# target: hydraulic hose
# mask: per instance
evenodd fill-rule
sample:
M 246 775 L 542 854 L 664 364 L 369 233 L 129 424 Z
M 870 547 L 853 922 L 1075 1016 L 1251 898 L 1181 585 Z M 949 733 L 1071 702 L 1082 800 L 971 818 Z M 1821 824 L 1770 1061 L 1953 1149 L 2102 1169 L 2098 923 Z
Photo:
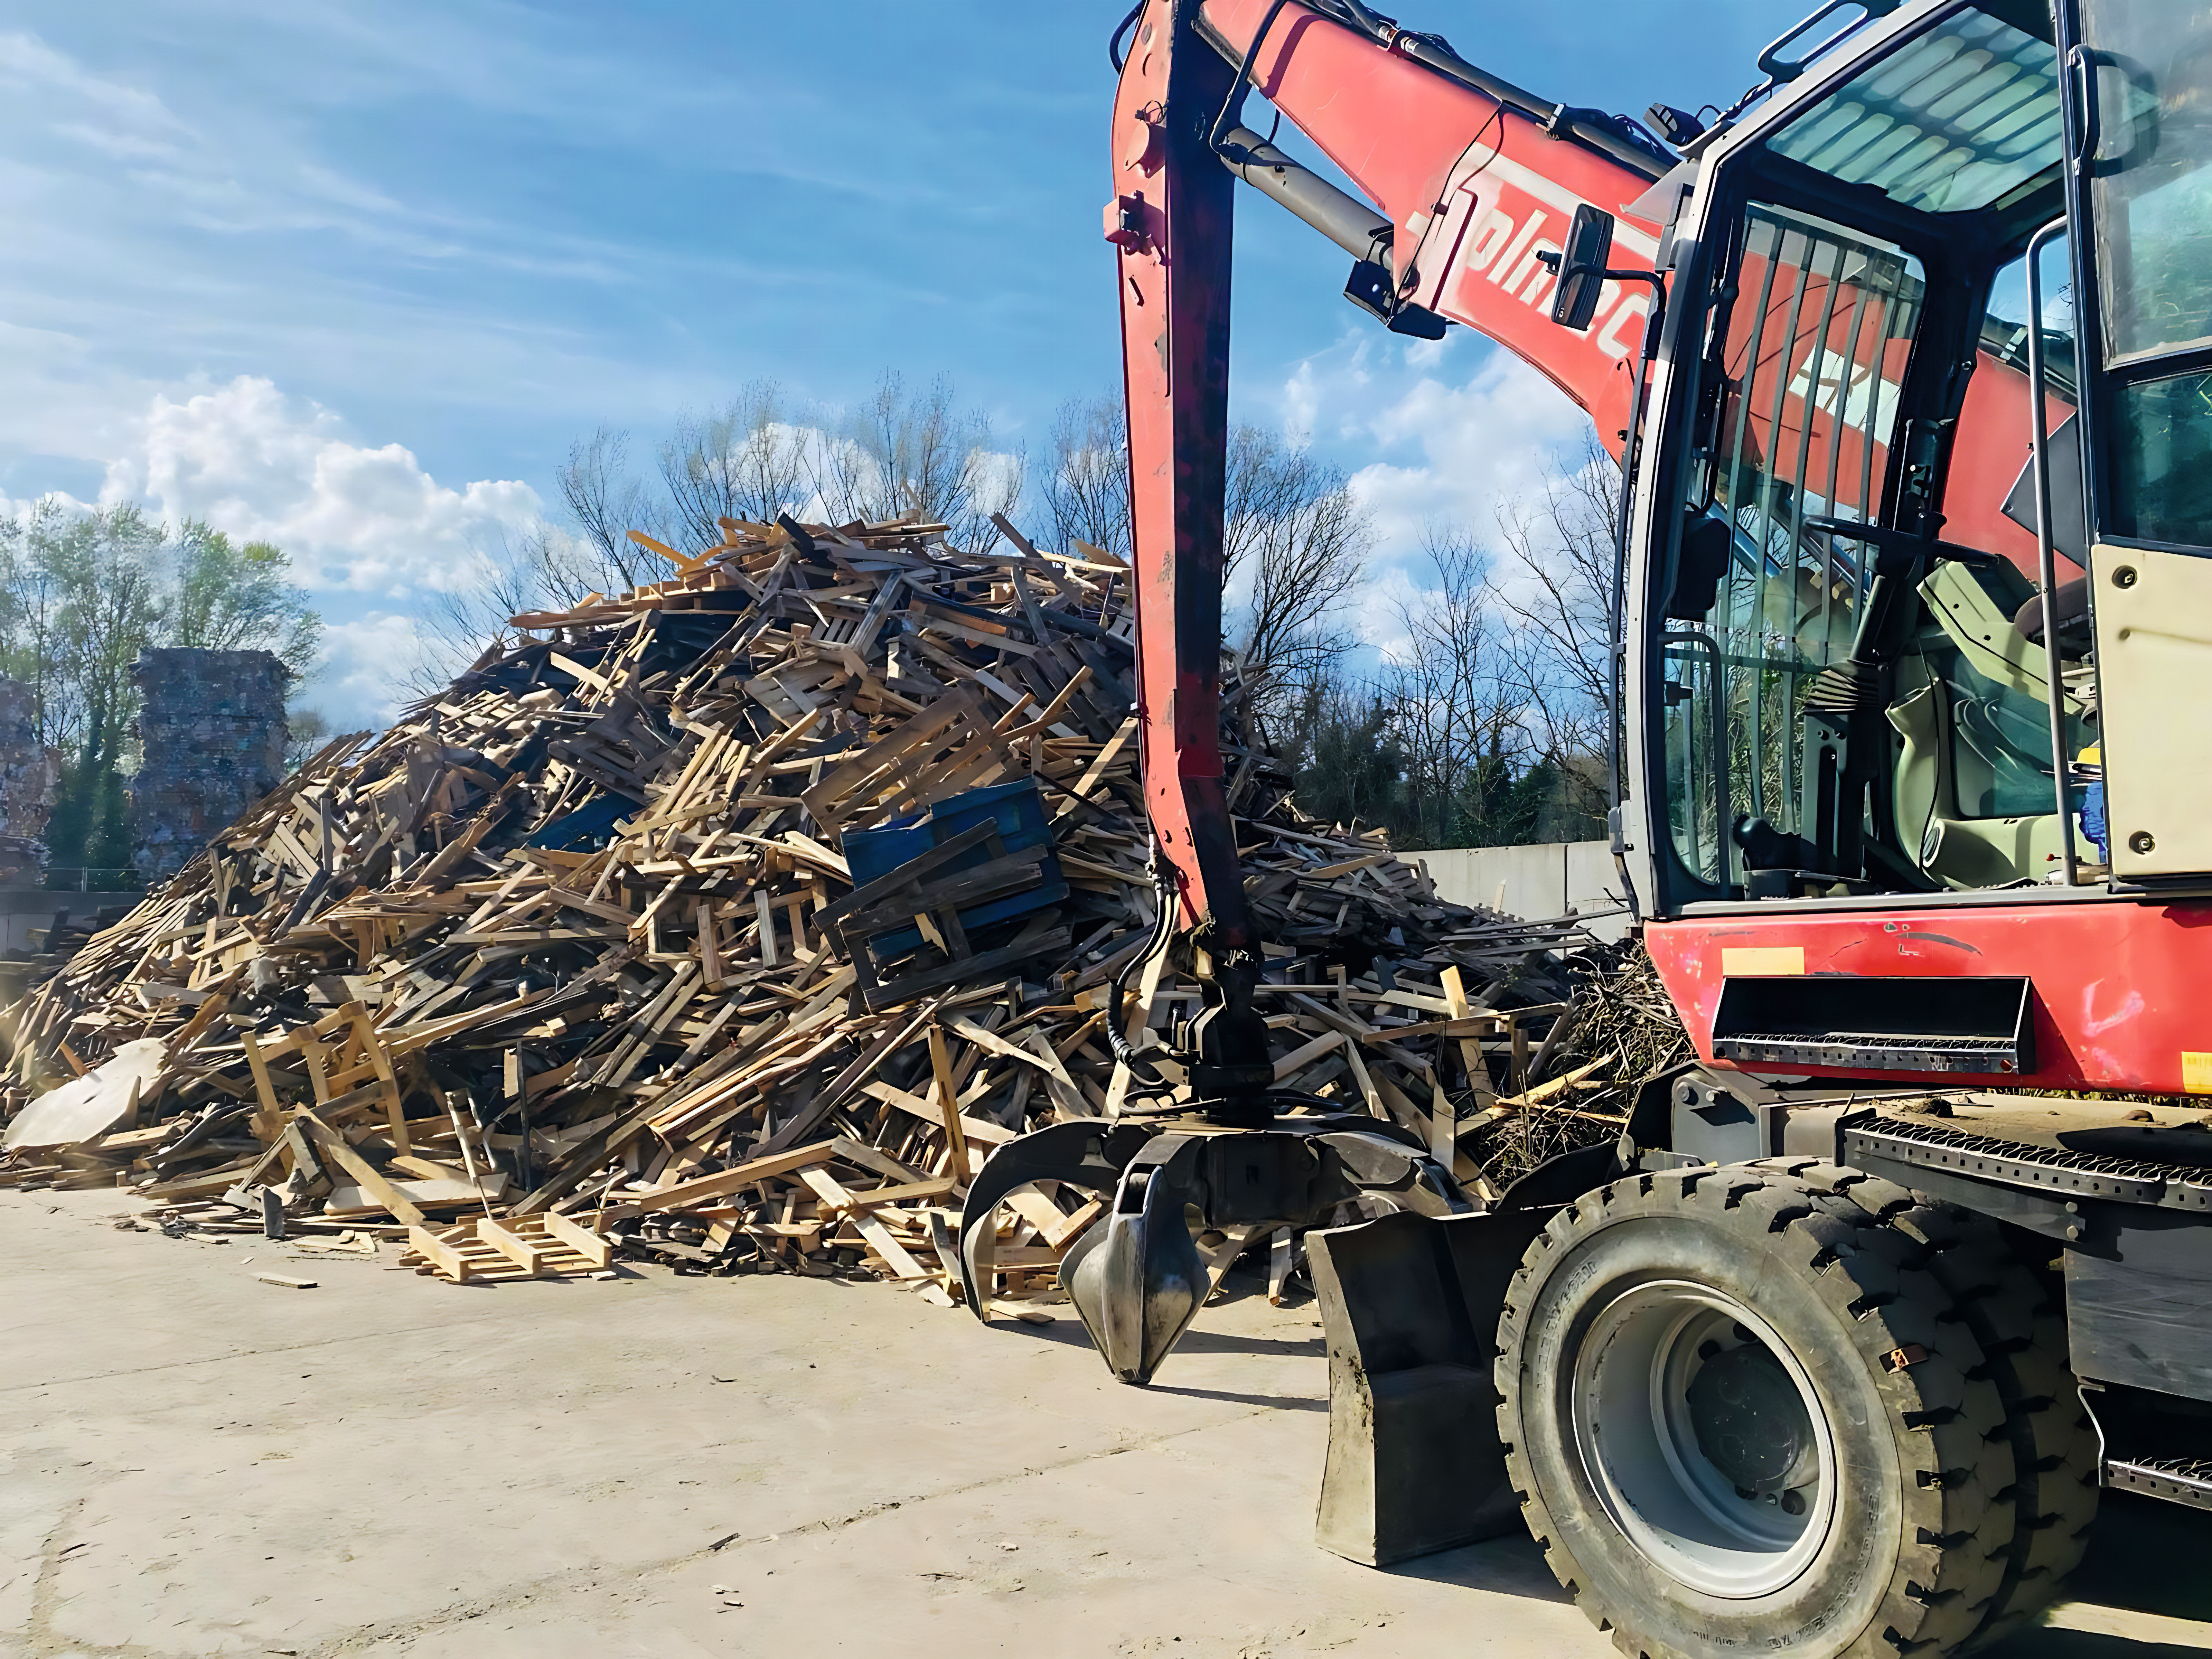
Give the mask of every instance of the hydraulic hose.
M 1149 1063 L 1142 1060 L 1125 1033 L 1123 1009 L 1131 979 L 1148 963 L 1166 950 L 1172 938 L 1176 896 L 1171 867 L 1159 858 L 1155 845 L 1150 854 L 1157 904 L 1152 933 L 1145 948 L 1131 957 L 1114 980 L 1108 1024 L 1109 1043 L 1115 1060 L 1141 1076 L 1151 1070 Z

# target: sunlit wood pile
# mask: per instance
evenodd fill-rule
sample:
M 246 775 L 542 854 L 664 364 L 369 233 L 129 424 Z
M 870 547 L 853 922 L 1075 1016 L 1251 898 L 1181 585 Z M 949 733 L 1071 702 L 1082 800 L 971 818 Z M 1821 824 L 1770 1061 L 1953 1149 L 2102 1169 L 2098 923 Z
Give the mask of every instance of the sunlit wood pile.
M 477 1280 L 606 1272 L 624 1257 L 655 1257 L 684 1271 L 878 1274 L 945 1297 L 949 1227 L 972 1171 L 1026 1127 L 1121 1111 L 1131 1079 L 1111 1057 L 1105 1023 L 1161 1031 L 1196 995 L 1172 973 L 1147 973 L 1112 1007 L 1112 981 L 1144 946 L 1155 910 L 1136 774 L 1130 573 L 1097 549 L 1040 552 L 1013 531 L 990 553 L 957 551 L 935 524 L 726 525 L 724 543 L 689 553 L 665 547 L 668 580 L 523 617 L 450 685 L 379 735 L 337 740 L 13 1007 L 3 1185 L 129 1188 L 171 1230 L 392 1243 L 426 1273 Z M 1285 1085 L 1401 1125 L 1480 1187 L 1531 1110 L 1617 1133 L 1623 1054 L 1577 1042 L 1573 918 L 1531 924 L 1440 900 L 1424 870 L 1380 837 L 1306 821 L 1231 675 L 1223 729 L 1252 904 L 1268 939 L 1266 1000 Z M 1009 1312 L 1050 1297 L 1058 1257 L 1098 1212 L 1089 1194 L 1027 1188 L 1002 1212 L 994 1296 Z

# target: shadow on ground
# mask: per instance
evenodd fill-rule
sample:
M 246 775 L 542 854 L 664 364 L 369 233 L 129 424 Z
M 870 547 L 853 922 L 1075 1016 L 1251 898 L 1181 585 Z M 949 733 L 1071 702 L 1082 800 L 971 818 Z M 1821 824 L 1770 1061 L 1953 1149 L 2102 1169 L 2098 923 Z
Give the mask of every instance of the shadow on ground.
M 2203 1655 L 2212 1644 L 2212 1515 L 2132 1494 L 2108 1492 L 2104 1496 L 2087 1555 L 2069 1582 L 2058 1626 L 2023 1632 L 1986 1650 L 1988 1659 L 2172 1659 Z M 2192 1639 L 2163 1639 L 2172 1629 L 2130 1629 L 2166 1620 L 2204 1621 L 2208 1628 Z

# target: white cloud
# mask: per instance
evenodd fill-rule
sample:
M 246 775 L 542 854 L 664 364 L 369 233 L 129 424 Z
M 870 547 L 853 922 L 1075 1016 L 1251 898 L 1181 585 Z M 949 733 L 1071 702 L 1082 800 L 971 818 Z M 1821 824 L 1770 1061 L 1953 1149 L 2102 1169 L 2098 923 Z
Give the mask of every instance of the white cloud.
M 295 704 L 320 710 L 333 732 L 381 728 L 389 724 L 409 697 L 404 679 L 423 650 L 422 630 L 412 615 L 372 611 L 355 618 L 325 623 L 323 660 L 294 695 Z
M 68 514 L 78 514 L 93 511 L 93 504 L 80 501 L 64 490 L 48 490 L 36 496 L 16 499 L 0 492 L 0 521 L 28 520 L 43 507 L 51 507 Z
M 94 74 L 33 35 L 20 33 L 0 35 L 0 84 L 44 102 L 82 113 L 88 118 L 57 123 L 57 131 L 119 155 L 173 153 L 179 141 L 191 137 L 191 130 L 153 93 Z
M 1376 538 L 1369 575 L 1343 621 L 1380 659 L 1393 656 L 1406 641 L 1400 607 L 1417 602 L 1434 577 L 1422 548 L 1430 530 L 1454 530 L 1495 547 L 1500 513 L 1540 498 L 1547 481 L 1577 463 L 1590 426 L 1587 417 L 1545 377 L 1514 356 L 1457 331 L 1441 342 L 1400 341 L 1361 330 L 1294 366 L 1268 404 L 1272 417 L 1291 432 L 1310 434 L 1316 449 L 1348 469 L 1351 487 L 1369 511 Z
M 457 489 L 438 483 L 399 443 L 369 447 L 349 441 L 337 416 L 317 405 L 288 398 L 267 379 L 241 375 L 225 386 L 176 400 L 158 393 L 123 453 L 108 462 L 103 501 L 138 500 L 172 520 L 199 517 L 238 538 L 272 540 L 290 554 L 297 578 L 312 591 L 348 591 L 391 599 L 454 590 L 480 579 L 485 565 L 480 548 L 496 533 L 534 521 L 541 506 L 534 489 L 518 481 L 476 481 Z
M 1352 487 L 1374 514 L 1383 542 L 1402 547 L 1417 543 L 1424 526 L 1440 521 L 1469 526 L 1480 539 L 1490 540 L 1498 510 L 1512 501 L 1538 494 L 1560 450 L 1582 440 L 1588 417 L 1536 370 L 1499 351 L 1457 386 L 1426 376 L 1365 422 L 1379 448 L 1418 453 L 1419 461 L 1377 460 L 1353 473 Z

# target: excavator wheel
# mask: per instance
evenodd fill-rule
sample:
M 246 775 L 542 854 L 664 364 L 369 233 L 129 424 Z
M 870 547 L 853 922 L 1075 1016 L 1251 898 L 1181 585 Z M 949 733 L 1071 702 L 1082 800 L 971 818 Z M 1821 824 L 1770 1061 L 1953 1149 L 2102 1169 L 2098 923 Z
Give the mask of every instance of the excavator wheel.
M 2100 1440 L 2068 1361 L 2063 1311 L 2057 1298 L 2014 1254 L 1994 1223 L 1954 1206 L 1931 1201 L 1892 1182 L 1831 1164 L 1797 1159 L 1784 1167 L 1822 1191 L 1843 1196 L 1920 1244 L 1924 1265 L 1949 1293 L 1986 1356 L 1987 1370 L 2004 1404 L 2015 1462 L 2014 1536 L 2004 1552 L 2004 1577 L 1972 1645 L 1978 1650 L 2021 1626 L 2054 1599 L 2063 1580 L 2083 1556 L 2098 1505 Z
M 1890 1218 L 1804 1176 L 1801 1159 L 1629 1176 L 1577 1200 L 1555 1215 L 1522 1256 L 1499 1324 L 1495 1376 L 1508 1473 L 1526 1522 L 1578 1606 L 1633 1659 L 1733 1659 L 1750 1650 L 1807 1659 L 1940 1659 L 1972 1640 L 1996 1609 L 2018 1552 L 2015 1448 L 2005 1400 L 1960 1297 L 1929 1267 L 1929 1247 Z

